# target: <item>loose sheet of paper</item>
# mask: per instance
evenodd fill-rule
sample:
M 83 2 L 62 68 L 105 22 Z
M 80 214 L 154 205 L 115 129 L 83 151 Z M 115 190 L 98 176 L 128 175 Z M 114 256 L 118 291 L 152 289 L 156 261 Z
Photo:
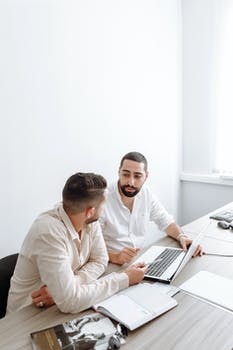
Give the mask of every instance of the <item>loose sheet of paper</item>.
M 195 295 L 208 301 L 233 311 L 233 280 L 220 276 L 216 274 L 205 271 L 201 271 L 179 286 L 181 287 L 179 288 L 191 294 Z

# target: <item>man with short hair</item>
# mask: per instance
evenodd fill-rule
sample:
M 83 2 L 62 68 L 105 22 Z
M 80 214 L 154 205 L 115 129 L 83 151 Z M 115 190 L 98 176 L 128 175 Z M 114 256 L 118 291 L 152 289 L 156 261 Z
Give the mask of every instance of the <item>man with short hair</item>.
M 31 295 L 34 291 L 33 302 L 37 307 L 49 306 L 55 302 L 60 311 L 76 313 L 89 307 L 101 300 L 133 284 L 138 283 L 143 279 L 145 270 L 144 264 L 139 264 L 119 273 L 114 273 L 103 279 L 96 280 L 105 270 L 108 260 L 107 252 L 98 220 L 105 199 L 106 181 L 102 176 L 91 173 L 76 173 L 67 180 L 62 193 L 63 201 L 53 209 L 42 214 L 34 221 L 23 243 L 11 283 L 8 300 L 7 313 L 16 311 L 32 303 Z
M 170 236 L 178 241 L 185 251 L 192 241 L 183 233 L 181 229 L 174 221 L 173 217 L 169 215 L 162 205 L 158 200 L 144 184 L 148 176 L 148 166 L 146 158 L 140 152 L 129 152 L 121 160 L 118 174 L 119 178 L 118 182 L 111 185 L 108 190 L 108 197 L 103 209 L 100 221 L 109 256 L 110 262 L 121 265 L 125 263 L 129 263 L 137 254 L 144 243 L 148 224 L 151 221 L 157 225 L 160 231 L 164 231 Z M 194 255 L 202 254 L 202 248 L 199 246 Z

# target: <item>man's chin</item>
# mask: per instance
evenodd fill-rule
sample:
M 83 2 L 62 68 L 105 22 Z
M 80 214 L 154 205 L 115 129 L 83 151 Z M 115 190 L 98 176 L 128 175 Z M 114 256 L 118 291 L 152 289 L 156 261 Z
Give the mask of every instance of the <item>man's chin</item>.
M 141 188 L 138 188 L 124 185 L 124 186 L 119 185 L 119 189 L 123 195 L 130 198 L 131 196 L 131 198 L 136 196 L 139 192 Z M 129 191 L 127 190 L 128 188 L 129 190 Z
M 130 192 L 123 190 L 125 191 L 122 191 L 125 196 L 127 197 L 131 197 L 131 198 L 135 196 L 136 196 L 139 191 Z

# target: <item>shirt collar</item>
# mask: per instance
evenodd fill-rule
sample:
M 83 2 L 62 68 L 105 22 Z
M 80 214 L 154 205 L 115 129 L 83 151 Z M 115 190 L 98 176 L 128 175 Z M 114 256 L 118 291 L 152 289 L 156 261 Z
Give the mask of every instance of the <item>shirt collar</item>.
M 73 240 L 79 238 L 79 237 L 72 224 L 70 220 L 63 207 L 63 205 L 64 204 L 60 203 L 56 206 L 56 208 L 61 218 L 70 234 Z

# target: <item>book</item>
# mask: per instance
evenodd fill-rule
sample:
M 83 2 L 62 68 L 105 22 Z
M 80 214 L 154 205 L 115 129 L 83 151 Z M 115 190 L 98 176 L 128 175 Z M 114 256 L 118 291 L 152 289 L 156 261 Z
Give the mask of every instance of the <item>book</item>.
M 30 334 L 33 348 L 35 350 L 56 350 L 91 349 L 106 350 L 109 346 L 109 341 L 112 336 L 115 340 L 115 335 L 118 334 L 116 328 L 110 319 L 98 313 L 93 313 L 83 317 L 74 319 L 52 327 L 36 331 Z M 124 338 L 117 336 L 120 344 L 125 343 Z
M 233 311 L 233 297 L 232 299 L 233 291 L 233 280 L 231 279 L 220 276 L 214 273 L 211 273 L 207 271 L 200 271 L 192 277 L 182 284 L 181 284 L 179 288 L 190 294 L 211 303 L 216 305 L 227 309 Z
M 157 291 L 153 284 L 145 283 L 141 283 L 130 287 L 94 305 L 93 308 L 97 311 L 121 323 L 130 330 L 133 330 L 148 322 L 171 309 L 177 305 L 177 301 L 165 293 Z

